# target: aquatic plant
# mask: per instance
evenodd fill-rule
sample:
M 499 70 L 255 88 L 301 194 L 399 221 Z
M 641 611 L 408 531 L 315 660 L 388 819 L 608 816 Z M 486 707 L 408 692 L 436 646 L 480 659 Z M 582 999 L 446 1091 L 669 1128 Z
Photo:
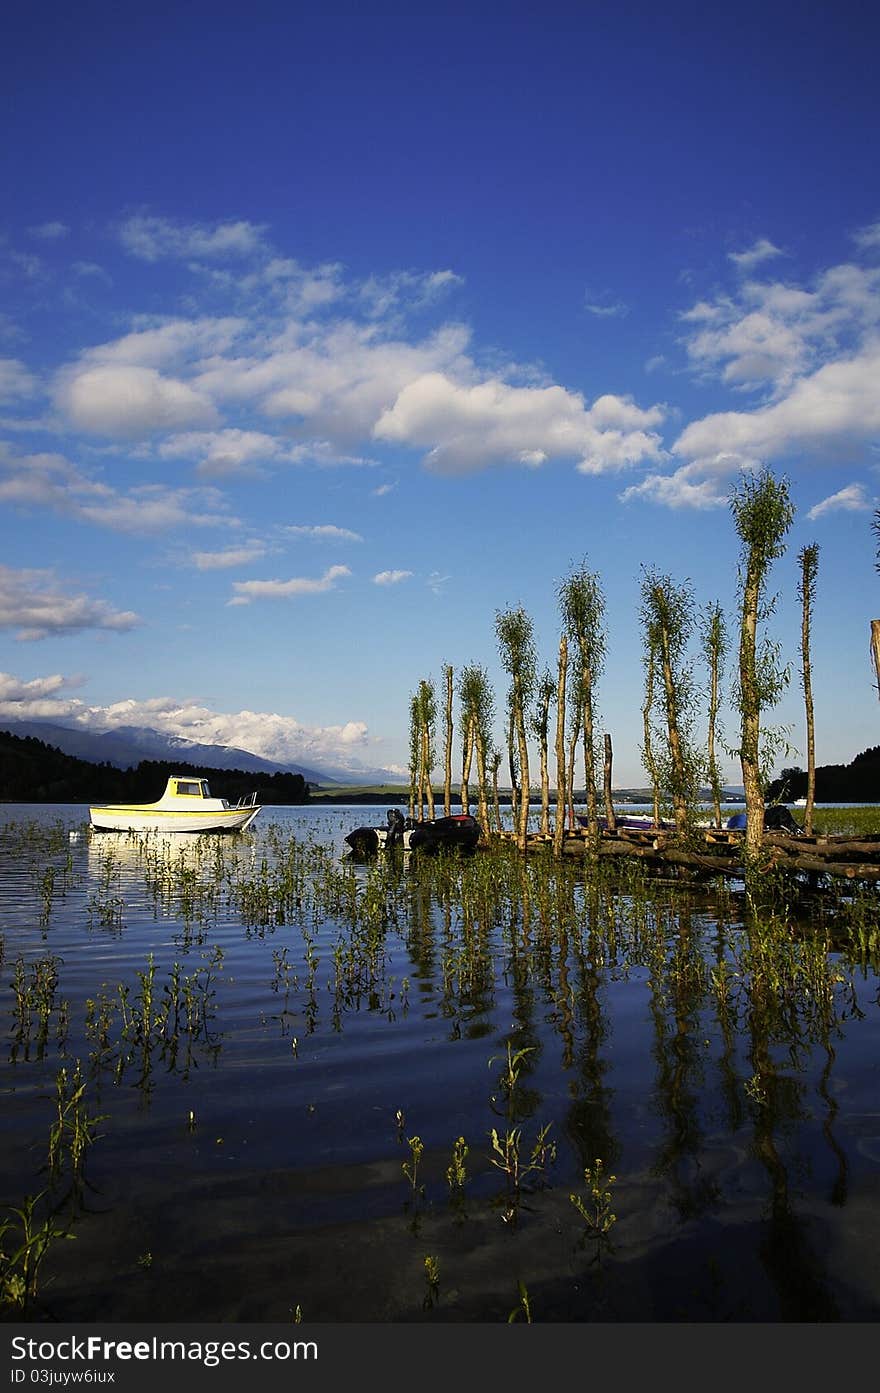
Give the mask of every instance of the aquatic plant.
M 612 1207 L 613 1202 L 611 1188 L 616 1182 L 616 1175 L 606 1175 L 603 1160 L 596 1158 L 592 1167 L 588 1166 L 584 1168 L 584 1179 L 588 1189 L 588 1196 L 570 1193 L 570 1200 L 593 1235 L 599 1240 L 605 1237 L 610 1231 L 617 1219 Z
M 515 1323 L 518 1319 L 523 1319 L 528 1323 L 532 1323 L 531 1306 L 528 1290 L 522 1280 L 517 1280 L 518 1300 L 517 1305 L 512 1309 L 508 1317 L 508 1324 Z
M 424 1194 L 424 1186 L 419 1185 L 418 1178 L 419 1166 L 424 1149 L 420 1136 L 416 1135 L 407 1139 L 407 1143 L 410 1149 L 410 1160 L 403 1162 L 401 1168 L 409 1183 L 414 1196 Z
M 74 1238 L 67 1226 L 57 1222 L 55 1214 L 49 1209 L 40 1220 L 37 1210 L 46 1203 L 46 1191 L 25 1197 L 20 1208 L 12 1207 L 6 1212 L 12 1217 L 0 1219 L 0 1310 L 7 1309 L 20 1318 L 26 1318 L 38 1293 L 40 1268 L 56 1240 Z

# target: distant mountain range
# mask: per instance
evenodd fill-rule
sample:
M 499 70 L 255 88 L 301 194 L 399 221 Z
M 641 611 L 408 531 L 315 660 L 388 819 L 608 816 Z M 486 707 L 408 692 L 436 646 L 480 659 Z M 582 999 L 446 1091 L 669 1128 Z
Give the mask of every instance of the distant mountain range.
M 291 762 L 273 761 L 232 746 L 203 744 L 166 734 L 148 727 L 126 726 L 102 733 L 35 720 L 20 721 L 0 720 L 0 728 L 20 737 L 32 737 L 75 757 L 94 763 L 106 763 L 121 769 L 133 768 L 142 760 L 179 761 L 216 769 L 236 768 L 247 772 L 300 774 L 308 784 L 321 786 L 387 783 L 400 782 L 400 776 L 381 769 L 358 771 L 338 769 L 313 769 Z

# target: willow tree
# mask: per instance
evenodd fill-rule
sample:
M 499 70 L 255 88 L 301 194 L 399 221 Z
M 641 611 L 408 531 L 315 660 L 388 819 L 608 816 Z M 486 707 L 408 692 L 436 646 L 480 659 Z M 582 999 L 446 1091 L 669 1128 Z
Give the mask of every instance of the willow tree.
M 525 851 L 528 829 L 530 780 L 526 725 L 526 715 L 536 684 L 536 668 L 537 664 L 532 621 L 523 608 L 496 612 L 496 633 L 502 665 L 511 679 L 509 710 L 517 742 L 520 785 L 520 795 L 516 826 L 517 844 Z
M 736 698 L 740 716 L 740 759 L 745 795 L 747 825 L 746 855 L 757 856 L 763 844 L 765 791 L 768 772 L 766 765 L 774 752 L 774 742 L 761 727 L 762 711 L 776 704 L 789 682 L 789 669 L 780 666 L 778 645 L 759 635 L 759 623 L 772 615 L 776 597 L 767 598 L 766 587 L 770 566 L 785 553 L 785 538 L 795 515 L 787 478 L 777 480 L 766 466 L 756 473 L 743 474 L 729 501 L 741 547 L 738 575 L 740 594 L 739 674 Z
M 677 834 L 686 834 L 692 821 L 695 807 L 700 764 L 692 738 L 693 674 L 686 657 L 694 618 L 694 599 L 689 583 L 678 585 L 667 575 L 647 570 L 643 576 L 641 614 L 648 649 L 653 656 L 660 681 L 666 730 L 666 757 L 663 762 L 666 785 L 670 794 Z
M 503 756 L 499 749 L 493 748 L 488 762 L 491 775 L 495 829 L 499 834 L 502 830 L 498 782 L 498 776 Z
M 531 723 L 532 732 L 538 741 L 540 764 L 541 809 L 540 830 L 543 836 L 549 835 L 550 826 L 549 803 L 549 771 L 548 754 L 550 709 L 556 694 L 556 680 L 549 669 L 545 669 L 538 682 L 534 710 Z
M 815 734 L 811 671 L 811 624 L 818 569 L 819 545 L 814 543 L 803 547 L 799 553 L 800 577 L 798 592 L 802 608 L 801 637 L 801 680 L 805 705 L 807 769 L 807 787 L 804 830 L 808 835 L 812 835 L 815 794 Z
M 428 818 L 433 821 L 435 814 L 432 780 L 432 773 L 436 760 L 435 730 L 436 722 L 436 696 L 433 684 L 429 679 L 423 679 L 419 684 L 417 696 L 419 716 L 419 817 L 421 821 L 423 799 L 427 800 Z
M 563 635 L 560 641 L 556 687 L 557 699 L 557 716 L 555 745 L 556 767 L 556 802 L 553 838 L 553 850 L 557 857 L 561 855 L 563 842 L 568 783 L 566 773 L 565 746 L 565 725 L 567 670 L 567 637 Z
M 870 626 L 871 638 L 871 650 L 877 685 L 878 695 L 880 695 L 880 619 L 873 619 Z M 872 529 L 877 539 L 877 547 L 875 563 L 875 569 L 880 573 L 880 510 L 875 510 L 872 522 Z
M 473 762 L 476 758 L 478 787 L 478 818 L 485 834 L 489 831 L 488 761 L 494 712 L 494 696 L 485 669 L 475 664 L 463 667 L 459 680 L 460 720 L 463 746 L 462 812 L 469 812 L 469 780 Z
M 594 718 L 595 689 L 604 667 L 606 644 L 603 624 L 605 609 L 604 597 L 598 575 L 583 566 L 570 574 L 559 586 L 558 597 L 563 628 L 574 646 L 574 657 L 572 678 L 573 704 L 578 710 L 583 743 L 586 812 L 588 829 L 593 838 L 598 837 L 598 816 L 595 767 Z
M 650 634 L 643 630 L 643 641 L 645 652 L 645 689 L 642 709 L 643 731 L 643 743 L 641 749 L 642 760 L 651 782 L 654 826 L 659 828 L 660 818 L 660 773 L 655 753 L 653 715 L 655 703 L 656 656 Z
M 719 603 L 713 602 L 702 611 L 700 635 L 703 655 L 709 675 L 709 694 L 707 736 L 707 778 L 712 798 L 715 826 L 721 828 L 721 779 L 716 754 L 716 738 L 718 734 L 718 714 L 720 703 L 720 688 L 724 673 L 724 665 L 728 649 L 728 637 L 723 611 Z
M 446 665 L 444 669 L 445 691 L 445 730 L 444 753 L 444 812 L 447 817 L 451 815 L 452 799 L 452 758 L 453 736 L 453 669 L 452 665 Z
M 409 818 L 415 818 L 417 798 L 420 794 L 419 781 L 421 741 L 421 725 L 419 696 L 417 692 L 411 694 L 409 707 L 410 711 L 409 746 L 409 771 L 410 777 L 409 800 Z M 420 812 L 421 816 L 421 803 L 419 802 Z
M 516 831 L 518 824 L 518 810 L 519 806 L 518 789 L 518 769 L 515 746 L 516 742 L 516 731 L 511 699 L 509 694 L 508 701 L 506 736 L 506 744 L 510 790 L 512 827 Z

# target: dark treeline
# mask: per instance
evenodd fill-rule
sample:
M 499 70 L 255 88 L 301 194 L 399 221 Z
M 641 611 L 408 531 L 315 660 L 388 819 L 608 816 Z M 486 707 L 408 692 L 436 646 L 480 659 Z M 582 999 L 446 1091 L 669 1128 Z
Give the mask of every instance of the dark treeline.
M 235 802 L 257 790 L 259 803 L 270 805 L 302 804 L 309 800 L 308 787 L 302 775 L 286 773 L 256 773 L 235 769 L 207 769 L 182 762 L 143 760 L 134 768 L 120 769 L 106 762 L 97 764 L 69 755 L 33 737 L 20 737 L 0 730 L 0 802 L 153 802 L 162 796 L 169 776 L 176 773 L 207 777 L 212 795 Z
M 817 767 L 815 773 L 816 786 L 815 795 L 817 802 L 860 802 L 875 803 L 880 801 L 880 746 L 869 748 L 859 754 L 847 765 L 830 765 Z M 768 786 L 768 798 L 789 801 L 805 797 L 807 793 L 807 772 L 797 767 L 782 770 L 779 777 Z

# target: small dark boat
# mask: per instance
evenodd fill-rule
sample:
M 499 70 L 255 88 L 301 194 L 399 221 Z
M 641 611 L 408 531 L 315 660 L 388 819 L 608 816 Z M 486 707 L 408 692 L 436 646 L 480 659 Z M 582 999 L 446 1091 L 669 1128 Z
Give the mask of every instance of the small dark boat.
M 472 816 L 461 814 L 420 822 L 410 818 L 405 818 L 397 808 L 388 810 L 385 827 L 363 826 L 355 829 L 343 839 L 357 856 L 367 856 L 399 846 L 406 850 L 437 851 L 443 849 L 473 850 L 479 842 L 482 832 L 480 824 Z
M 796 836 L 801 834 L 803 829 L 785 804 L 769 804 L 764 811 L 764 828 L 768 831 L 782 831 Z M 725 825 L 728 830 L 745 830 L 747 825 L 747 813 L 739 812 L 730 817 Z
M 407 818 L 403 838 L 404 848 L 410 850 L 436 851 L 443 849 L 455 849 L 469 851 L 475 849 L 480 839 L 482 830 L 480 825 L 474 817 L 463 814 L 442 817 L 420 823 Z

